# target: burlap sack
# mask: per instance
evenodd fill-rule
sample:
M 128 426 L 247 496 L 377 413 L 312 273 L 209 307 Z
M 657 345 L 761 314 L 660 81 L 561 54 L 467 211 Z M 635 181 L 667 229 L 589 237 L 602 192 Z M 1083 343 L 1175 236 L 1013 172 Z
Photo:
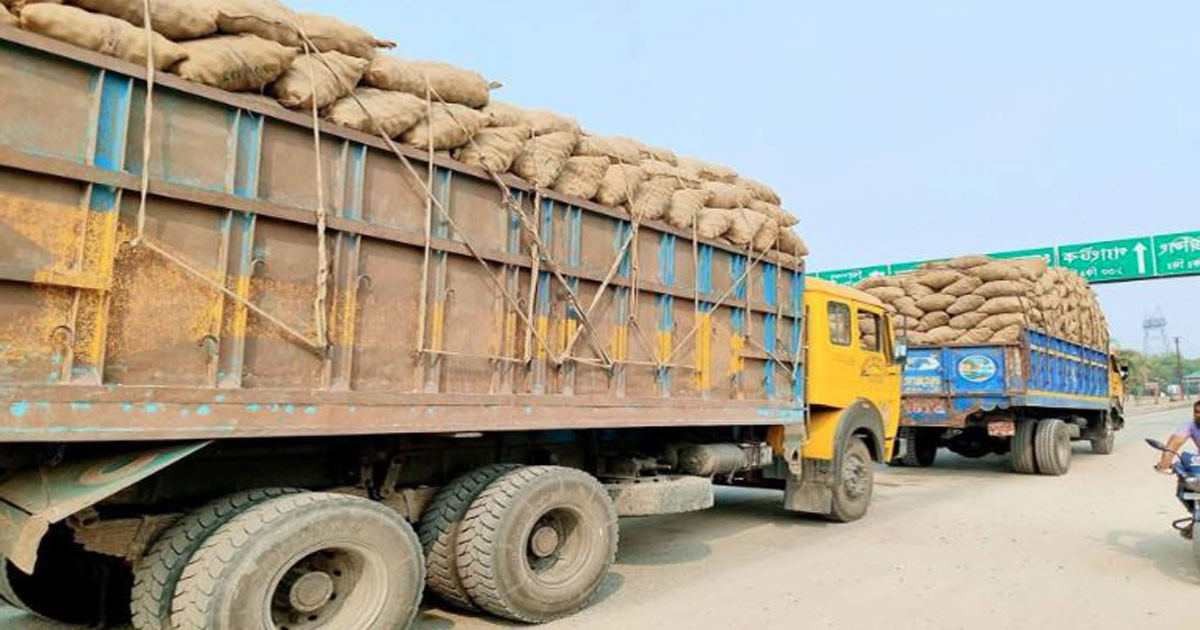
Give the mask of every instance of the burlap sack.
M 297 55 L 298 50 L 252 35 L 232 35 L 190 41 L 179 44 L 187 54 L 187 59 L 177 65 L 172 71 L 185 79 L 229 91 L 259 91 L 274 81 L 290 67 Z
M 916 282 L 930 288 L 935 291 L 938 291 L 953 284 L 961 278 L 962 274 L 954 270 L 947 269 L 941 270 L 920 271 L 915 277 Z
M 480 130 L 468 144 L 458 149 L 454 158 L 468 165 L 479 167 L 500 175 L 508 171 L 532 134 L 526 126 L 511 126 L 509 127 L 488 127 Z
M 1024 313 L 1024 303 L 1019 297 L 1007 296 L 988 299 L 978 310 L 991 315 L 1007 313 Z
M 972 276 L 963 276 L 950 285 L 941 289 L 941 293 L 958 297 L 970 294 L 980 287 L 984 283 L 980 280 Z
M 529 127 L 534 130 L 535 135 L 542 135 L 559 132 L 567 132 L 579 137 L 580 132 L 578 123 L 572 118 L 547 110 L 522 110 L 521 124 Z
M 299 48 L 302 44 L 297 29 L 299 22 L 299 15 L 276 0 L 200 0 L 209 2 L 216 8 L 218 29 L 223 33 L 236 35 L 249 34 L 290 47 Z
M 310 55 L 300 55 L 292 63 L 290 67 L 271 87 L 271 92 L 284 107 L 310 109 L 315 99 L 317 107 L 322 109 L 350 93 L 361 78 L 368 64 L 366 60 L 336 52 L 327 52 Z
M 921 298 L 916 301 L 916 306 L 926 313 L 936 311 L 946 310 L 957 301 L 957 297 L 943 294 L 932 294 Z
M 730 209 L 749 207 L 752 198 L 750 194 L 746 189 L 730 184 L 719 182 L 707 181 L 702 184 L 703 188 L 710 191 L 711 195 L 709 206 Z
M 937 345 L 953 343 L 962 335 L 962 331 L 957 330 L 948 326 L 943 326 L 931 330 L 926 333 L 926 343 L 932 345 Z
M 152 9 L 152 29 L 171 40 L 184 40 L 200 38 L 215 34 L 218 30 L 216 7 L 207 2 L 191 0 L 153 0 Z M 122 19 L 136 26 L 144 26 L 144 0 L 70 0 L 70 4 L 91 11 L 105 14 Z
M 1002 313 L 988 316 L 978 325 L 997 331 L 1014 325 L 1023 326 L 1027 323 L 1023 313 Z
M 962 330 L 969 330 L 978 326 L 982 322 L 990 317 L 988 314 L 975 311 L 971 311 L 952 316 L 948 323 L 952 327 Z
M 916 301 L 911 297 L 906 295 L 896 299 L 891 303 L 899 314 L 918 320 L 924 315 L 924 311 L 916 307 Z
M 987 256 L 979 255 L 967 255 L 954 258 L 946 262 L 948 267 L 958 270 L 963 271 L 987 264 L 993 260 Z
M 804 257 L 809 254 L 809 250 L 805 242 L 800 236 L 790 229 L 780 229 L 776 246 L 779 251 L 799 257 Z
M 918 330 L 929 331 L 941 327 L 950 325 L 951 316 L 944 311 L 933 311 L 925 314 L 919 321 Z
M 863 280 L 856 285 L 856 288 L 864 291 L 876 287 L 900 287 L 900 279 L 895 276 L 881 276 L 873 276 Z
M 784 210 L 779 206 L 765 202 L 753 198 L 749 203 L 747 207 L 754 211 L 774 219 L 783 227 L 791 227 L 799 224 L 799 219 L 792 214 Z
M 970 269 L 970 274 L 986 282 L 1001 280 L 1018 280 L 1021 276 L 1019 269 L 1010 262 L 1000 261 L 993 261 L 986 264 Z
M 777 206 L 781 204 L 781 199 L 774 189 L 763 183 L 750 178 L 738 177 L 735 181 L 736 185 L 747 190 L 752 196 L 756 200 Z
M 685 171 L 690 178 L 708 181 L 717 181 L 732 184 L 737 181 L 737 173 L 728 167 L 709 163 L 704 161 L 680 156 L 677 160 L 677 165 Z
M 950 306 L 945 309 L 952 315 L 957 315 L 969 312 L 974 311 L 982 306 L 986 303 L 987 299 L 981 296 L 971 294 L 960 297 Z
M 667 149 L 656 147 L 651 147 L 643 144 L 639 146 L 640 157 L 643 161 L 648 160 L 653 160 L 673 165 L 677 165 L 677 158 L 674 152 Z
M 455 103 L 437 103 L 432 106 L 432 116 L 424 118 L 401 135 L 401 140 L 410 146 L 420 149 L 428 149 L 431 137 L 434 150 L 451 150 L 466 145 L 484 126 L 487 120 L 486 115 L 475 109 Z
M 984 283 L 973 292 L 986 298 L 1012 296 L 1024 296 L 1028 292 L 1023 284 L 1017 281 L 1007 280 L 998 280 Z
M 553 190 L 561 194 L 588 200 L 592 199 L 597 193 L 610 163 L 609 158 L 601 156 L 576 156 L 567 159 L 556 180 L 553 185 Z
M 641 143 L 629 138 L 613 136 L 601 136 L 583 135 L 575 148 L 574 155 L 580 156 L 604 157 L 616 162 L 637 165 L 641 160 Z
M 488 126 L 493 127 L 526 127 L 533 131 L 531 127 L 523 122 L 524 114 L 522 109 L 507 102 L 490 99 L 488 105 L 481 109 L 488 117 Z
M 709 191 L 701 189 L 683 189 L 673 192 L 671 203 L 664 218 L 667 223 L 679 229 L 688 231 L 692 229 L 694 220 L 697 214 L 703 209 L 711 194 Z
M 91 13 L 79 8 L 54 4 L 35 4 L 23 7 L 20 14 L 20 27 L 30 31 L 141 65 L 146 64 L 147 50 L 146 34 L 143 29 L 121 19 L 106 15 Z M 187 57 L 187 52 L 177 44 L 158 34 L 153 34 L 153 46 L 154 66 L 160 70 L 170 67 Z
M 422 98 L 427 98 L 427 86 L 433 89 L 433 101 L 441 100 L 451 104 L 459 104 L 476 109 L 484 107 L 489 101 L 489 84 L 482 76 L 475 72 L 444 63 L 433 61 L 407 61 L 390 55 L 378 54 L 373 58 L 363 80 L 370 86 L 409 93 Z
M 644 221 L 658 219 L 664 215 L 671 202 L 673 193 L 680 188 L 678 181 L 672 178 L 651 178 L 642 183 L 634 193 L 634 197 L 630 207 L 630 213 L 634 218 L 638 218 Z
M 334 51 L 368 60 L 375 56 L 377 48 L 395 48 L 397 43 L 377 39 L 363 28 L 347 24 L 334 17 L 313 13 L 300 13 L 298 17 L 300 26 L 314 46 L 320 51 L 325 52 Z
M 991 338 L 990 343 L 1014 343 L 1020 340 L 1023 328 L 1021 325 L 1013 325 L 996 332 Z
M 325 111 L 325 117 L 332 122 L 373 135 L 381 133 L 391 138 L 396 138 L 424 118 L 426 111 L 426 101 L 409 94 L 381 90 L 374 88 L 357 88 L 353 94 L 372 115 L 382 129 L 375 128 L 366 114 L 355 99 L 348 96 L 337 101 Z
M 732 226 L 734 211 L 724 209 L 705 207 L 696 216 L 696 230 L 699 237 L 707 239 L 715 239 L 723 236 Z
M 1018 268 L 1024 278 L 1031 280 L 1035 280 L 1041 277 L 1047 273 L 1049 267 L 1045 259 L 1038 257 L 1039 258 L 1020 259 L 1013 262 Z
M 990 342 L 995 333 L 992 329 L 986 328 L 975 328 L 963 332 L 955 343 L 968 344 L 982 344 Z
M 755 236 L 767 220 L 764 216 L 742 209 L 732 210 L 730 229 L 723 236 L 731 243 L 738 246 L 746 246 L 750 245 Z
M 788 254 L 784 254 L 780 252 L 774 252 L 773 255 L 779 265 L 783 268 L 793 270 L 799 269 L 802 263 L 800 259 L 794 256 Z
M 885 302 L 890 302 L 906 296 L 902 288 L 888 285 L 878 285 L 862 289 L 867 293 Z
M 669 163 L 652 159 L 645 159 L 641 161 L 640 166 L 648 177 L 670 177 L 678 179 L 683 187 L 688 188 L 700 188 L 703 181 L 691 178 L 687 172 L 680 168 Z
M 617 164 L 608 166 L 594 199 L 595 201 L 604 205 L 615 206 L 625 203 L 634 195 L 642 183 L 647 179 L 647 175 L 640 167 L 622 164 Z
M 775 245 L 781 228 L 775 219 L 767 217 L 763 217 L 763 224 L 755 235 L 751 243 L 751 248 L 757 251 L 766 251 L 770 249 Z
M 538 188 L 547 188 L 553 184 L 566 161 L 570 157 L 578 138 L 577 134 L 570 132 L 555 132 L 534 137 L 525 143 L 522 151 L 514 161 L 511 169 L 514 174 L 528 181 Z
M 901 313 L 898 313 L 893 316 L 893 326 L 897 331 L 916 330 L 921 320 Z
M 8 26 L 15 27 L 19 25 L 19 21 L 4 5 L 0 4 L 0 26 Z
M 916 281 L 915 277 L 911 276 L 903 277 L 901 285 L 905 290 L 906 294 L 918 300 L 927 296 L 937 293 L 937 291 L 927 286 Z

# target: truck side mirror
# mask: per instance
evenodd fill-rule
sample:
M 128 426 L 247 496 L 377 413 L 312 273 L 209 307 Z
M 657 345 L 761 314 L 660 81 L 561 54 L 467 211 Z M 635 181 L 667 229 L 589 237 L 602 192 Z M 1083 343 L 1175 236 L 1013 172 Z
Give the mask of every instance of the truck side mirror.
M 1128 365 L 1122 364 L 1117 367 L 1122 380 L 1127 380 L 1130 374 L 1130 369 Z
M 893 358 L 894 363 L 902 365 L 906 363 L 908 355 L 907 337 L 900 337 L 896 341 Z

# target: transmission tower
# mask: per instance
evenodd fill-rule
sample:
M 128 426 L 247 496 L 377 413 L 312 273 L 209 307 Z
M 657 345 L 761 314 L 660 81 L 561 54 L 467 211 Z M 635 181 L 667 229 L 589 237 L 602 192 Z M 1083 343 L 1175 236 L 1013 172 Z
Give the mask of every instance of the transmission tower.
M 1167 320 L 1160 304 L 1152 314 L 1148 314 L 1144 319 L 1143 326 L 1144 333 L 1143 350 L 1144 355 L 1158 355 L 1170 353 L 1170 344 L 1167 331 Z

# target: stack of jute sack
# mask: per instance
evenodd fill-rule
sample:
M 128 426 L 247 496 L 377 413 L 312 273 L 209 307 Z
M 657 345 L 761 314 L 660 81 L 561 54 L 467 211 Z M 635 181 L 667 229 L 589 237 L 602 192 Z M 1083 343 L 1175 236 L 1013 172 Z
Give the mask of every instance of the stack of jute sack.
M 919 345 L 1010 343 L 1018 341 L 1024 328 L 1034 328 L 1074 342 L 1094 347 L 1107 348 L 1109 341 L 1108 326 L 1095 294 L 1083 278 L 1070 270 L 1050 266 L 1041 258 L 1002 260 L 979 255 L 972 255 L 924 265 L 915 271 L 893 276 L 876 276 L 863 281 L 857 286 L 883 301 L 891 313 L 897 335 L 907 335 L 910 344 Z
M 334 17 L 294 11 L 276 0 L 153 0 L 151 5 L 152 47 L 146 44 L 144 0 L 0 0 L 0 24 L 13 25 L 142 65 L 152 53 L 154 67 L 227 92 L 264 92 L 286 107 L 308 112 L 315 110 L 326 120 L 370 134 L 383 134 L 418 149 L 431 151 L 498 174 L 510 172 L 541 189 L 624 209 L 639 221 L 660 220 L 684 231 L 770 254 L 779 262 L 795 266 L 808 252 L 803 240 L 791 230 L 799 219 L 783 209 L 777 192 L 726 167 L 683 157 L 629 138 L 586 134 L 574 119 L 549 111 L 526 109 L 490 98 L 494 85 L 477 72 L 434 61 L 414 61 L 376 52 L 395 45 Z

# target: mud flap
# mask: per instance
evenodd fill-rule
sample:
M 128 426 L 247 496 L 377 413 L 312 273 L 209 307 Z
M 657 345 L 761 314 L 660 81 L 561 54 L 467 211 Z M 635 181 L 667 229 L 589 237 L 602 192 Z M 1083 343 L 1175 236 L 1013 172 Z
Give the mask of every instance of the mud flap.
M 786 482 L 784 502 L 785 510 L 823 515 L 832 512 L 833 498 L 833 478 L 830 462 L 821 460 L 805 459 L 803 463 L 803 472 L 800 476 L 789 475 Z
M 0 554 L 25 573 L 32 574 L 36 563 L 39 544 L 50 526 L 127 488 L 168 467 L 207 446 L 211 442 L 198 442 L 126 453 L 65 463 L 52 467 L 28 470 L 7 479 L 0 486 Z

